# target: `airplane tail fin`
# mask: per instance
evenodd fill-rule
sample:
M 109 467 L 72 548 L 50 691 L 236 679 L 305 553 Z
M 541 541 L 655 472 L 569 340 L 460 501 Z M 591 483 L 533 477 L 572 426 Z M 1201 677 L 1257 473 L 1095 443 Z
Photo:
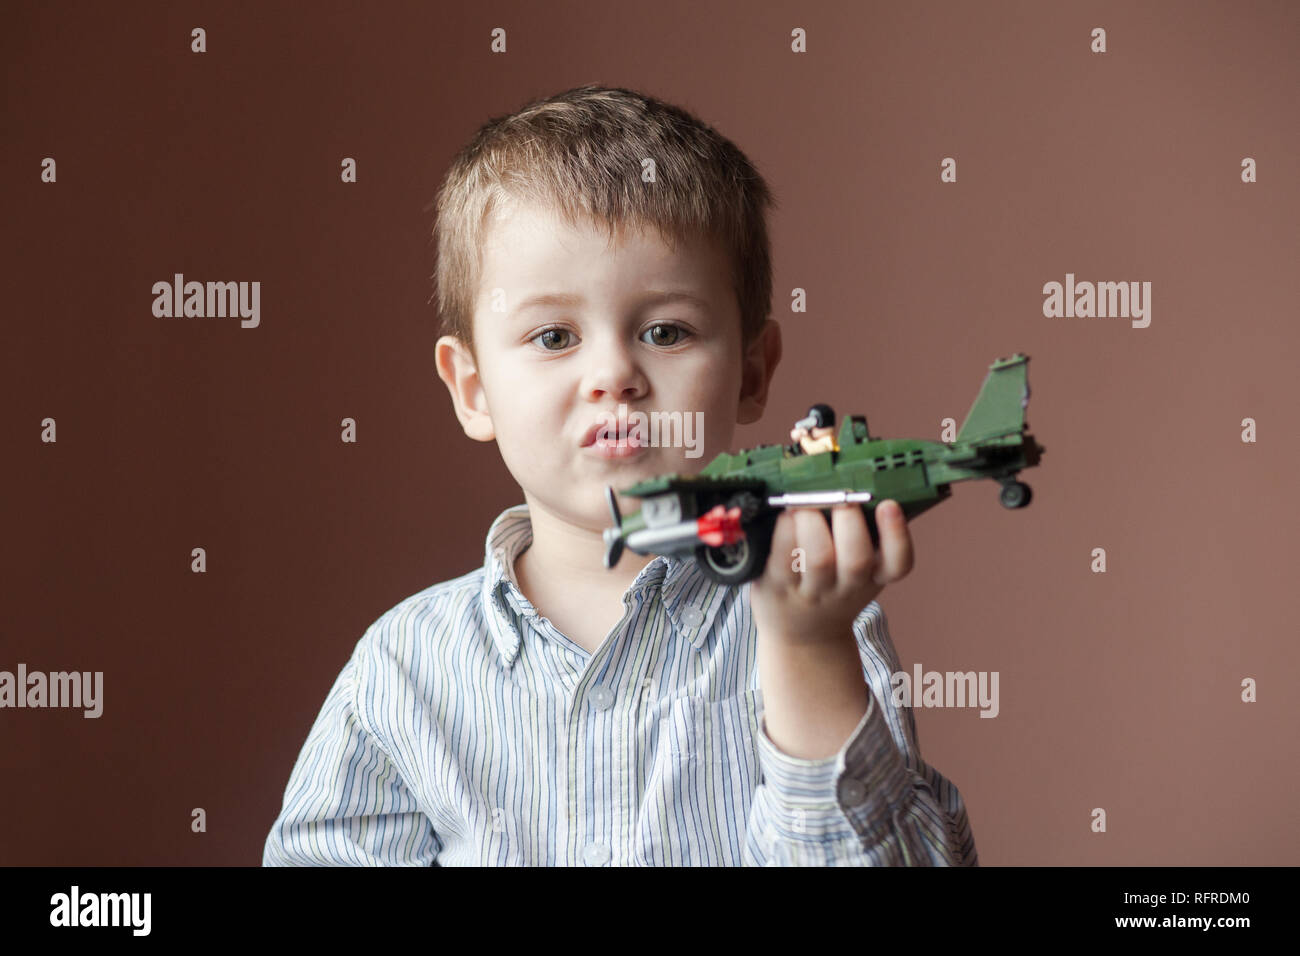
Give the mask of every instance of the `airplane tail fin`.
M 1025 412 L 1030 394 L 1027 379 L 1028 356 L 1020 352 L 1008 358 L 999 358 L 992 363 L 982 387 L 957 436 L 957 442 L 979 441 L 1022 432 L 1025 426 Z

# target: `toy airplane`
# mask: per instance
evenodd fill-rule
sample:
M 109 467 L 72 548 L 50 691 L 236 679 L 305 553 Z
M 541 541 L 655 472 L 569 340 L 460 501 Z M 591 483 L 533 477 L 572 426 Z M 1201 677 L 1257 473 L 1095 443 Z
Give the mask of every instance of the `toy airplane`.
M 641 481 L 622 493 L 643 499 L 641 511 L 622 517 L 612 486 L 606 489 L 614 526 L 604 531 L 605 567 L 615 567 L 625 547 L 638 554 L 695 556 L 706 576 L 724 585 L 739 585 L 759 576 L 765 567 L 777 515 L 782 507 L 828 508 L 844 501 L 862 504 L 873 544 L 880 545 L 873 510 L 879 500 L 894 499 L 909 520 L 950 496 L 951 482 L 990 478 L 1001 483 L 1000 504 L 1010 509 L 1025 507 L 1031 500 L 1031 488 L 1015 478 L 1020 470 L 1037 465 L 1044 450 L 1026 430 L 1025 411 L 1030 393 L 1027 381 L 1028 356 L 1018 353 L 994 362 L 954 442 L 872 438 L 864 416 L 848 416 L 834 436 L 834 412 L 826 405 L 816 405 L 791 433 L 792 445 L 767 445 L 718 456 L 697 475 L 668 474 Z

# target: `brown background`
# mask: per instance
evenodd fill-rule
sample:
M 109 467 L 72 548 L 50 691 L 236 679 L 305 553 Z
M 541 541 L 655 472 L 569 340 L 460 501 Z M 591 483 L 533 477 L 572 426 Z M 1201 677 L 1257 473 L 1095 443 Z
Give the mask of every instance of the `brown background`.
M 1296 542 L 1296 331 L 1298 5 L 1287 3 L 626 4 L 426 4 L 9 4 L 0 41 L 4 70 L 3 590 L 0 669 L 104 671 L 104 716 L 92 721 L 71 710 L 0 710 L 0 862 L 14 864 L 257 864 L 295 758 L 332 682 L 367 625 L 407 595 L 478 566 L 489 520 L 522 497 L 494 449 L 461 436 L 434 366 L 429 204 L 453 153 L 483 120 L 587 81 L 637 88 L 690 109 L 745 149 L 776 191 L 774 313 L 786 330 L 786 354 L 764 422 L 740 430 L 741 446 L 776 440 L 814 400 L 867 416 L 876 434 L 936 438 L 942 417 L 963 418 L 991 359 L 1019 350 L 1031 355 L 1029 425 L 1047 450 L 1028 510 L 1005 512 L 991 483 L 955 485 L 953 500 L 914 521 L 917 570 L 881 597 L 905 668 L 1000 671 L 1001 712 L 917 710 L 922 753 L 964 793 L 983 864 L 1297 864 Z M 154 318 L 151 285 L 177 272 L 197 280 L 262 281 L 262 320 Z M 1042 286 L 1070 272 L 1082 281 L 1152 281 L 1152 321 L 1044 318 Z M 789 314 L 791 288 L 808 289 L 809 313 Z M 507 28 L 508 54 L 489 53 L 489 32 Z M 808 30 L 808 54 L 790 53 L 790 29 Z M 359 443 L 340 443 L 341 418 L 357 419 Z M 359 161 L 357 184 L 339 182 L 344 156 Z M 57 418 L 58 444 L 39 441 L 43 417 Z M 207 29 L 208 53 L 190 53 L 192 27 Z M 208 573 L 190 573 L 193 547 L 207 548 Z M 1090 832 L 1091 808 L 1107 809 L 1108 833 Z M 1259 680 L 1258 703 L 1239 701 L 1245 676 Z M 1244 156 L 1258 160 L 1258 184 L 1240 182 Z M 45 156 L 58 160 L 57 185 L 38 179 Z M 1089 52 L 1095 26 L 1108 30 L 1108 53 Z M 191 808 L 207 809 L 207 833 L 190 832 Z M 939 164 L 956 158 L 958 183 L 940 183 Z M 1107 549 L 1108 573 L 1089 571 L 1094 547 Z M 1246 416 L 1258 421 L 1258 444 L 1239 440 Z

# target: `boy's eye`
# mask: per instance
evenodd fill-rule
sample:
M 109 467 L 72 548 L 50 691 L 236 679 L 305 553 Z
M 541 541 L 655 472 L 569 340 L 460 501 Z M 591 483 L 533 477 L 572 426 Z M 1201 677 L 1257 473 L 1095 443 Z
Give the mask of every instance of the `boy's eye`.
M 679 326 L 668 324 L 658 324 L 647 330 L 641 339 L 649 344 L 664 346 L 670 346 L 676 344 L 684 334 L 684 330 Z
M 641 336 L 641 340 L 660 347 L 670 347 L 677 344 L 689 333 L 681 327 L 673 324 L 661 323 L 650 328 Z M 560 351 L 572 345 L 576 337 L 568 329 L 558 328 L 543 329 L 529 341 L 537 343 L 544 351 Z
M 571 334 L 568 330 L 557 328 L 552 328 L 543 331 L 533 338 L 532 341 L 539 342 L 544 350 L 557 351 L 561 350 L 569 344 L 568 340 Z

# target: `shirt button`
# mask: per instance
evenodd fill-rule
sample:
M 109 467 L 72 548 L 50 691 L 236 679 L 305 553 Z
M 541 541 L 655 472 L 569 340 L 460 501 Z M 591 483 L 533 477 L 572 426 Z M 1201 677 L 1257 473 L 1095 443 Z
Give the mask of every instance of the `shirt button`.
M 606 710 L 614 704 L 614 694 L 607 688 L 601 685 L 595 685 L 591 690 L 589 694 L 590 701 L 597 710 Z
M 680 612 L 680 618 L 683 624 L 692 628 L 697 627 L 704 621 L 704 615 L 700 608 L 694 605 L 688 605 Z
M 610 857 L 610 851 L 608 847 L 602 844 L 597 843 L 587 844 L 583 852 L 583 858 L 585 863 L 592 866 L 600 866 L 606 863 Z
M 867 797 L 866 787 L 859 781 L 851 778 L 846 778 L 841 781 L 839 788 L 840 799 L 848 806 L 857 806 L 863 803 Z

